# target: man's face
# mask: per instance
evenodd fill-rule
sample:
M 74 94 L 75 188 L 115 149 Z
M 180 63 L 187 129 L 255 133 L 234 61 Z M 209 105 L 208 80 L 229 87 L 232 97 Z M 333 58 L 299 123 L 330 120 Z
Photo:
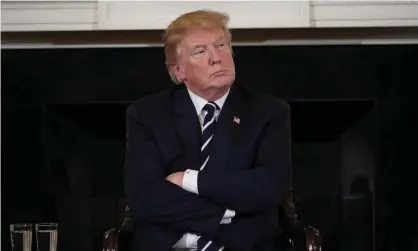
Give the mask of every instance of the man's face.
M 174 70 L 177 77 L 185 83 L 188 88 L 195 92 L 204 92 L 213 89 L 225 89 L 231 85 L 235 79 L 235 67 L 231 50 L 229 44 L 229 40 L 222 29 L 216 30 L 197 30 L 187 35 L 179 46 L 179 50 L 180 54 L 178 58 L 178 63 Z

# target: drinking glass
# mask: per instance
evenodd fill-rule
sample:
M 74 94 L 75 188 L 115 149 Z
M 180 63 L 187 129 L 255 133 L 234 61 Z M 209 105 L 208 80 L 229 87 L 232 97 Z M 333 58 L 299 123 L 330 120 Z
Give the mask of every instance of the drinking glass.
M 32 247 L 32 224 L 24 223 L 20 223 L 22 224 L 10 224 L 10 235 L 11 241 L 12 251 L 31 251 Z
M 36 241 L 37 251 L 56 251 L 57 249 L 58 228 L 58 224 L 56 223 L 37 223 L 39 224 L 35 224 L 36 235 L 37 243 Z

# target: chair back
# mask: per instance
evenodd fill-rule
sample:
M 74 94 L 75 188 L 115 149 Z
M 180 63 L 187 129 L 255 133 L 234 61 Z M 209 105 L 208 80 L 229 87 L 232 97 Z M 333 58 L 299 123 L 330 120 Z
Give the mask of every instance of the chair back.
M 277 242 L 277 247 L 285 247 L 279 250 L 288 250 L 288 247 L 291 247 L 291 250 L 300 251 L 322 251 L 322 240 L 319 230 L 309 226 L 304 227 L 299 221 L 298 213 L 296 207 L 294 198 L 296 198 L 292 190 L 289 190 L 286 195 L 283 202 L 279 207 L 279 223 L 284 232 Z M 111 229 L 105 233 L 103 241 L 103 251 L 121 251 L 128 250 L 133 240 L 133 232 L 135 227 L 131 218 L 129 205 L 127 205 L 124 212 L 124 217 L 122 222 L 118 228 Z

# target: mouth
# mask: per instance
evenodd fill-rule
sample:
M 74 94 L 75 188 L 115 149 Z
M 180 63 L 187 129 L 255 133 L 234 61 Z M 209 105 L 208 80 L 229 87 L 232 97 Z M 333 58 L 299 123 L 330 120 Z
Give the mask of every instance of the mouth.
M 223 75 L 228 72 L 226 71 L 228 70 L 221 70 L 216 72 L 212 74 L 211 73 L 211 77 L 214 77 Z

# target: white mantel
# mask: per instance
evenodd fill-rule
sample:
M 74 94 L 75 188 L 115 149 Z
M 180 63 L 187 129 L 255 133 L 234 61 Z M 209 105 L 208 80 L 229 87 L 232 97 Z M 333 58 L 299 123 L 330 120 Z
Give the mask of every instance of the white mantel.
M 138 29 L 142 30 L 155 29 L 165 29 L 169 23 L 182 13 L 188 12 L 200 9 L 208 9 L 220 11 L 228 13 L 230 17 L 229 27 L 234 29 L 239 28 L 271 28 L 308 27 L 310 22 L 309 17 L 309 1 L 269 1 L 271 2 L 249 1 L 245 2 L 241 1 L 184 1 L 156 1 L 152 2 L 148 1 L 135 1 L 131 2 L 121 1 L 107 1 L 98 3 L 98 9 L 100 14 L 98 20 L 98 29 L 108 30 L 111 29 Z
M 259 1 L 124 1 L 104 1 L 100 0 L 70 1 L 61 0 L 47 1 L 9 1 L 2 1 L 1 31 L 94 31 L 117 30 L 163 30 L 169 22 L 182 13 L 199 9 L 212 9 L 226 12 L 231 16 L 230 28 L 300 28 L 347 27 L 375 27 L 418 26 L 418 0 L 405 1 L 401 0 L 375 0 L 363 1 L 357 0 L 335 1 L 325 0 Z

